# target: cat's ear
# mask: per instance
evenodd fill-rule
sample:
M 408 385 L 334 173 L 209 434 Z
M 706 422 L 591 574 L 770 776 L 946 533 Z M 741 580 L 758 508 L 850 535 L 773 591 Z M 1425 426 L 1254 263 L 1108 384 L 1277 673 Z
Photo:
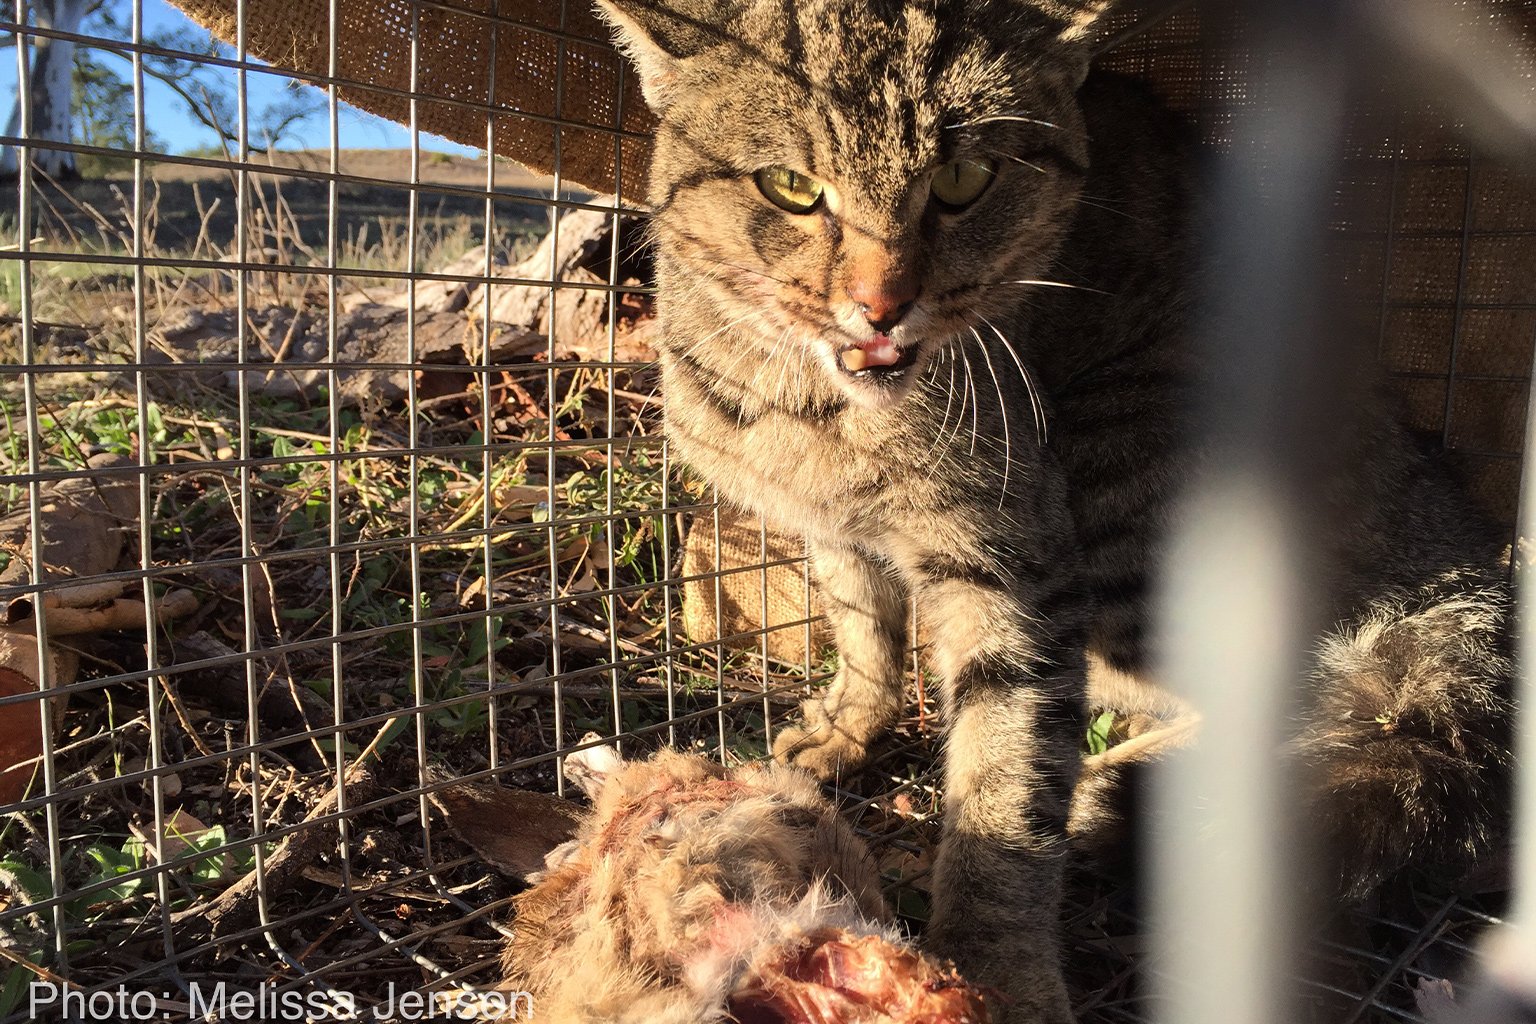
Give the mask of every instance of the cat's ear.
M 1117 6 L 1117 0 L 1048 0 L 1040 6 L 1062 24 L 1057 39 L 1064 44 L 1079 45 L 1089 42 L 1092 38 L 1095 27 Z
M 710 19 L 711 9 L 722 6 L 693 0 L 597 0 L 598 12 L 614 29 L 616 44 L 637 68 L 647 105 L 659 113 L 670 104 L 684 61 L 720 40 L 722 32 Z
M 1044 14 L 1049 21 L 1048 31 L 1054 32 L 1061 51 L 1070 61 L 1079 87 L 1087 77 L 1091 63 L 1097 55 L 1097 30 L 1105 18 L 1120 5 L 1118 0 L 1024 0 L 1037 14 Z

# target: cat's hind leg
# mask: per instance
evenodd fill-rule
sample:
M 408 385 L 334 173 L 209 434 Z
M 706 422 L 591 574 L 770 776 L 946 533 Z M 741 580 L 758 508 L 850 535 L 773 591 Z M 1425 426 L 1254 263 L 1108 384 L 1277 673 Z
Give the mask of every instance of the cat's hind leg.
M 1490 583 L 1462 575 L 1460 593 L 1441 586 L 1422 593 L 1373 602 L 1364 613 L 1323 637 L 1316 655 L 1302 727 L 1293 747 L 1314 789 L 1311 810 L 1320 827 L 1330 886 L 1346 898 L 1359 898 L 1407 866 L 1462 868 L 1488 853 L 1501 836 L 1508 813 L 1512 664 L 1504 648 L 1510 594 L 1501 582 Z
M 779 730 L 773 748 L 775 758 L 795 765 L 824 780 L 860 766 L 869 757 L 869 746 L 894 724 L 903 707 L 907 602 L 903 587 L 882 565 L 853 547 L 815 545 L 812 551 L 812 566 L 822 604 L 833 629 L 840 666 L 826 693 L 803 703 L 801 724 Z

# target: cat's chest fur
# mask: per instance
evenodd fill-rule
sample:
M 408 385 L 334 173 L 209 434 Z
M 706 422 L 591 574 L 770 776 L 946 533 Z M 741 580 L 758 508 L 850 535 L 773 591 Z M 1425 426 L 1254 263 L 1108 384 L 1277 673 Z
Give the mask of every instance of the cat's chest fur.
M 725 500 L 753 511 L 779 527 L 815 540 L 871 543 L 913 531 L 913 509 L 933 505 L 934 478 L 913 456 L 922 453 L 919 425 L 896 410 L 880 413 L 853 408 L 829 409 L 816 416 L 759 408 L 746 413 L 708 391 L 706 385 L 669 358 L 663 362 L 668 405 L 667 426 L 669 436 L 679 455 L 718 488 Z

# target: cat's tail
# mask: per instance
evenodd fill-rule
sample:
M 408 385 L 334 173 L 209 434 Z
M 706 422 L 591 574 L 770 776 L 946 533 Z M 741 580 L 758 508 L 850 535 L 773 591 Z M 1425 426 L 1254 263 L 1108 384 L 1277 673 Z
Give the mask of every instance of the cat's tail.
M 1294 748 L 1317 788 L 1309 809 L 1320 826 L 1327 863 L 1337 872 L 1336 891 L 1346 898 L 1357 899 L 1409 866 L 1451 870 L 1462 869 L 1491 851 L 1504 833 L 1508 804 L 1513 709 L 1511 694 L 1513 666 L 1507 652 L 1508 588 L 1497 583 L 1467 587 L 1463 576 L 1459 594 L 1440 587 L 1419 595 L 1375 602 L 1365 615 L 1325 636 L 1316 655 L 1308 710 Z

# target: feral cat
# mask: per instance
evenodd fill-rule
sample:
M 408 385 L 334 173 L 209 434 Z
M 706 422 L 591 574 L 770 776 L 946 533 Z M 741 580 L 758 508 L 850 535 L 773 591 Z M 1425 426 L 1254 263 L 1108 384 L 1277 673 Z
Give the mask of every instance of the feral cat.
M 780 733 L 775 754 L 824 776 L 857 763 L 901 709 L 906 601 L 926 625 L 949 725 L 945 767 L 946 827 L 935 870 L 929 946 L 1011 1000 L 1010 1021 L 1070 1021 L 1056 938 L 1059 891 L 1091 674 L 1131 694 L 1143 690 L 1148 596 L 1167 524 L 1188 466 L 1186 419 L 1199 374 L 1191 341 L 1193 156 L 1181 124 L 1129 81 L 1088 71 L 1091 32 L 1110 0 L 601 0 L 659 118 L 652 174 L 668 431 L 679 452 L 730 499 L 806 536 L 843 665 L 825 697 L 807 704 L 804 725 Z M 1483 850 L 1498 822 L 1508 716 L 1497 544 L 1474 529 L 1475 517 L 1390 420 L 1367 404 L 1351 437 L 1359 472 L 1340 485 L 1332 577 L 1321 583 L 1340 623 L 1319 645 L 1312 700 L 1295 749 L 1318 770 L 1323 828 L 1340 836 L 1339 888 L 1358 893 L 1412 860 L 1443 861 Z

